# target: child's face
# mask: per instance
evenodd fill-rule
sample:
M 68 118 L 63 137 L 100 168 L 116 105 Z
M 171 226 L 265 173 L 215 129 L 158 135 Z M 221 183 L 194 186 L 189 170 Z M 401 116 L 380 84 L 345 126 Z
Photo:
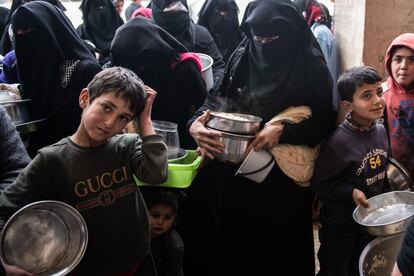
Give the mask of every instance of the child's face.
M 401 48 L 396 50 L 392 58 L 391 65 L 391 69 L 393 77 L 398 83 L 405 88 L 412 87 L 414 80 L 414 51 L 406 47 Z
M 95 146 L 103 143 L 113 136 L 122 132 L 128 122 L 130 122 L 134 116 L 134 114 L 130 109 L 128 103 L 122 99 L 117 97 L 113 92 L 106 93 L 94 99 L 93 103 L 89 103 L 87 89 L 81 92 L 81 106 L 84 109 L 82 115 L 82 125 L 84 129 L 86 142 L 91 146 Z M 83 92 L 86 91 L 86 98 L 82 98 L 85 94 Z
M 151 233 L 152 237 L 158 237 L 163 234 L 167 232 L 171 229 L 176 217 L 176 214 L 171 207 L 168 206 L 163 204 L 155 204 L 149 211 L 150 220 L 151 226 Z
M 353 102 L 344 101 L 344 106 L 346 111 L 351 113 L 352 117 L 355 121 L 363 126 L 370 127 L 375 120 L 379 119 L 383 116 L 383 112 L 385 107 L 385 101 L 383 96 L 383 92 L 381 82 L 379 82 L 372 84 L 364 84 L 360 87 L 357 87 L 355 92 L 353 96 Z

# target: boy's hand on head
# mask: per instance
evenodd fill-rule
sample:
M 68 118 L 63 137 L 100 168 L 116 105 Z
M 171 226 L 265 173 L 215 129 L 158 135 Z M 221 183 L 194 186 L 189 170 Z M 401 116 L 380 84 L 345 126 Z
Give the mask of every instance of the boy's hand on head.
M 140 113 L 138 123 L 139 121 L 139 127 L 141 131 L 141 135 L 144 136 L 142 137 L 155 134 L 155 132 L 152 125 L 151 119 L 151 115 L 153 103 L 155 98 L 157 94 L 157 92 L 151 88 L 147 86 L 145 86 L 145 90 L 147 95 L 144 110 Z
M 369 208 L 369 203 L 365 195 L 361 190 L 354 188 L 352 194 L 353 199 L 356 205 L 361 205 L 366 208 Z

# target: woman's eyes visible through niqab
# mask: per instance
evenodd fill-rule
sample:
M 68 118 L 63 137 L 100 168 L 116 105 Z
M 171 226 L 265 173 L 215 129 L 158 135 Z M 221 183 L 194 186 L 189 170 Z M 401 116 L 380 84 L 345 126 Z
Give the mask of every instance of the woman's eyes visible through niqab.
M 34 30 L 36 28 L 28 27 L 21 27 L 23 28 L 19 28 L 16 32 L 17 35 L 25 34 L 30 32 Z
M 279 39 L 279 35 L 263 37 L 252 34 L 253 40 L 254 40 L 263 45 L 265 45 L 274 42 Z
M 163 12 L 176 12 L 181 11 L 188 12 L 188 9 L 179 1 L 175 1 L 177 2 L 173 2 L 167 6 L 163 9 Z

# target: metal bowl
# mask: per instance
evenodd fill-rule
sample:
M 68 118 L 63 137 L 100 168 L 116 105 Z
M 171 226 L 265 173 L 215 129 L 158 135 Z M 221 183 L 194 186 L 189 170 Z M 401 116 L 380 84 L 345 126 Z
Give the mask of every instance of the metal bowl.
M 246 152 L 247 148 L 250 143 L 255 137 L 251 135 L 240 135 L 219 131 L 223 134 L 219 139 L 220 142 L 224 143 L 224 151 L 221 155 L 216 156 L 218 160 L 231 163 L 238 164 L 242 162 L 245 158 L 247 153 Z M 209 129 L 211 128 L 206 128 Z
M 29 121 L 29 113 L 28 109 L 29 107 L 30 99 L 24 99 L 26 100 L 5 101 L 0 103 L 5 109 L 8 114 L 11 118 L 14 124 L 21 124 L 25 123 Z
M 388 163 L 386 169 L 386 174 L 388 182 L 391 188 L 396 191 L 407 190 L 413 191 L 414 189 L 412 180 L 407 170 L 397 161 L 393 158 L 392 157 L 388 157 Z
M 359 272 L 361 276 L 390 276 L 392 271 L 400 249 L 403 240 L 404 232 L 399 234 L 382 237 L 377 237 L 366 246 L 362 252 L 359 259 Z
M 178 153 L 179 154 L 169 155 L 167 153 L 168 163 L 178 164 L 181 164 L 188 154 L 188 153 L 185 149 L 179 148 Z
M 236 113 L 216 112 L 211 112 L 210 117 L 206 124 L 207 127 L 217 130 L 231 133 L 235 134 L 246 135 L 252 135 L 256 134 L 259 129 L 262 118 L 256 116 L 245 114 Z
M 353 211 L 353 217 L 356 222 L 365 227 L 369 234 L 379 236 L 390 235 L 404 232 L 414 215 L 414 193 L 409 191 L 393 191 L 376 196 L 368 199 L 370 206 L 369 208 L 365 208 L 360 205 Z
M 6 264 L 16 266 L 36 275 L 65 275 L 71 271 L 79 262 L 83 256 L 87 246 L 88 238 L 87 226 L 84 220 L 78 211 L 71 206 L 65 203 L 57 201 L 39 201 L 30 204 L 22 208 L 13 215 L 7 222 L 4 227 L 0 240 L 0 258 Z
M 211 56 L 202 53 L 198 53 L 196 54 L 200 57 L 202 69 L 202 76 L 206 84 L 207 91 L 209 91 L 214 85 L 213 69 L 212 67 L 214 62 Z

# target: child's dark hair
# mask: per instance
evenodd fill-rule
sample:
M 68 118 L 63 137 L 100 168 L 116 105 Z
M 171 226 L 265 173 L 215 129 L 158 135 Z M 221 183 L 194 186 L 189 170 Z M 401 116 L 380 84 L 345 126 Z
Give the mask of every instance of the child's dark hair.
M 140 78 L 132 71 L 128 69 L 120 67 L 112 67 L 103 70 L 94 76 L 94 77 L 87 87 L 89 92 L 89 101 L 91 103 L 97 98 L 106 93 L 114 92 L 116 96 L 129 103 L 129 107 L 131 111 L 135 112 L 135 115 L 139 115 L 144 108 L 146 99 L 146 94 L 144 84 Z
M 374 68 L 367 66 L 356 66 L 347 70 L 343 73 L 340 76 L 337 83 L 338 91 L 340 96 L 343 101 L 345 100 L 351 102 L 353 101 L 353 96 L 356 91 L 357 87 L 359 87 L 365 84 L 373 84 L 381 81 L 382 79 L 378 72 Z
M 148 210 L 149 209 L 158 204 L 162 204 L 172 208 L 172 209 L 177 215 L 179 207 L 178 200 L 175 194 L 162 188 L 158 188 L 154 187 L 154 188 L 147 190 L 143 193 Z

